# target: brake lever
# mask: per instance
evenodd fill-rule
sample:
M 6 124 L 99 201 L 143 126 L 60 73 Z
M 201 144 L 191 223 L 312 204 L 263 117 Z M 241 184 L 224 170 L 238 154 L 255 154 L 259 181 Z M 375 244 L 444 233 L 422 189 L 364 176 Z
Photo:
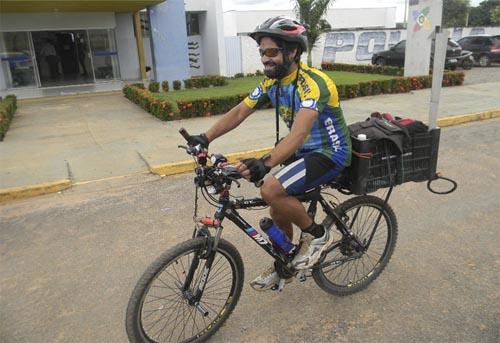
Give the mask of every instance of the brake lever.
M 236 183 L 238 188 L 242 187 L 241 186 L 241 183 L 236 179 L 231 177 L 228 177 L 230 180 Z

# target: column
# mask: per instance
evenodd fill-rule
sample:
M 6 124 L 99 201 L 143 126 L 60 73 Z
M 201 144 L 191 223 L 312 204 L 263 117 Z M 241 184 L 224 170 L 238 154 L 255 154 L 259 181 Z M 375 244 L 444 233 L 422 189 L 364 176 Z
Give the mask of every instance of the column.
M 166 80 L 170 81 L 177 80 L 182 80 L 190 78 L 190 71 L 189 64 L 185 12 L 183 0 L 168 0 L 150 8 L 148 8 L 151 27 L 152 51 L 154 66 L 154 72 L 155 80 L 159 82 Z

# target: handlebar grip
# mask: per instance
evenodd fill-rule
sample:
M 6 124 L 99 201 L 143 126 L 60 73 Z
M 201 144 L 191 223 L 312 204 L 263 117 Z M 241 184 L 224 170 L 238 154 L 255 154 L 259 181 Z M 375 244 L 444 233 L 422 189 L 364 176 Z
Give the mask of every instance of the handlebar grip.
M 188 141 L 188 140 L 190 136 L 186 130 L 186 129 L 182 127 L 182 128 L 179 129 L 179 133 L 183 136 L 186 141 Z

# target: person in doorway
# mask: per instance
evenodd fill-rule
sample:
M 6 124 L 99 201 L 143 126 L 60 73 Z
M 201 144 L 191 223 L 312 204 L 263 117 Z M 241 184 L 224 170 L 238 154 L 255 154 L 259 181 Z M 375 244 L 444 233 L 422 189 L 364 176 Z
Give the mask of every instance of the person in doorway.
M 261 196 L 270 206 L 270 214 L 273 220 L 291 239 L 293 235 L 293 223 L 301 230 L 301 245 L 292 262 L 293 267 L 298 270 L 312 268 L 319 260 L 323 251 L 333 243 L 333 235 L 321 225 L 314 223 L 301 203 L 293 195 L 301 194 L 318 186 L 332 181 L 351 161 L 351 145 L 349 133 L 339 103 L 338 93 L 334 82 L 323 72 L 300 62 L 301 53 L 307 50 L 306 27 L 294 19 L 279 16 L 268 19 L 249 35 L 257 42 L 266 77 L 255 89 L 252 93 L 215 123 L 205 134 L 189 136 L 188 145 L 201 145 L 206 148 L 216 138 L 235 128 L 251 114 L 260 103 L 270 101 L 289 129 L 289 134 L 276 144 L 269 157 L 244 159 L 236 165 L 242 176 L 253 182 L 260 180 L 274 167 L 288 160 L 295 154 L 295 160 L 265 179 L 261 189 Z M 268 290 L 279 282 L 279 277 L 273 265 L 250 283 L 255 290 Z
M 79 65 L 80 65 L 82 71 L 81 76 L 85 76 L 84 77 L 88 76 L 87 70 L 86 67 L 86 56 L 87 52 L 86 51 L 86 45 L 83 37 L 78 36 L 77 41 L 77 49 Z
M 40 53 L 47 63 L 49 67 L 50 73 L 50 78 L 53 79 L 57 79 L 59 75 L 59 59 L 55 48 L 53 44 L 49 38 L 48 37 L 45 41 Z

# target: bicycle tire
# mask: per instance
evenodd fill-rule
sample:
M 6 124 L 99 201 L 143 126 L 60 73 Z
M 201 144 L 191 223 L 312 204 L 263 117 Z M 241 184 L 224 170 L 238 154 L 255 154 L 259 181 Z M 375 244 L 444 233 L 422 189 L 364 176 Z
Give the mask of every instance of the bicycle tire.
M 179 273 L 176 268 L 180 269 L 179 260 L 184 271 L 181 275 L 187 273 L 182 258 L 203 250 L 205 246 L 205 238 L 199 237 L 184 242 L 165 252 L 150 265 L 140 278 L 130 297 L 126 314 L 126 329 L 129 341 L 133 343 L 154 342 L 203 342 L 216 332 L 230 315 L 239 300 L 243 286 L 244 268 L 241 256 L 235 247 L 225 239 L 220 239 L 213 264 L 205 286 L 205 290 L 200 302 L 215 315 L 206 320 L 203 315 L 193 306 L 189 305 L 182 295 L 178 286 L 173 288 L 169 286 L 170 279 L 179 278 Z M 166 316 L 167 310 L 171 313 L 163 327 L 169 327 L 168 319 L 175 318 L 174 327 L 181 309 L 182 315 L 188 318 L 181 318 L 184 324 L 182 331 L 177 337 L 173 332 L 169 335 L 161 333 L 157 336 L 145 329 L 143 323 L 146 316 L 160 316 L 158 321 Z M 218 265 L 223 257 L 230 267 L 231 285 L 227 298 L 220 295 L 221 289 L 216 286 L 215 281 L 220 282 L 215 273 L 222 268 Z M 173 291 L 173 295 L 161 297 L 157 295 L 147 296 L 152 288 L 165 288 L 165 292 Z M 212 303 L 219 297 L 225 303 L 220 310 L 216 311 L 206 302 Z M 191 316 L 192 322 L 192 332 L 195 328 L 200 331 L 186 337 L 184 331 L 188 326 L 187 322 Z M 197 270 L 202 270 L 204 263 L 199 264 L 193 280 L 192 288 L 196 287 L 201 274 Z M 169 274 L 162 276 L 170 265 L 175 271 L 175 277 Z M 211 299 L 205 299 L 210 289 L 218 293 L 212 293 Z M 159 309 L 145 310 L 144 305 L 148 308 L 150 303 Z M 154 284 L 155 280 L 160 280 L 160 287 Z M 202 328 L 201 331 L 197 324 L 197 317 Z M 176 308 L 176 315 L 171 317 Z M 230 278 L 226 274 L 223 279 Z M 161 275 L 165 280 L 160 279 Z
M 366 208 L 375 209 L 378 215 L 382 210 L 382 216 L 377 228 L 377 230 L 368 251 L 359 258 L 345 263 L 339 266 L 340 270 L 335 270 L 336 267 L 330 270 L 326 270 L 327 267 L 321 268 L 314 268 L 312 271 L 313 278 L 320 288 L 327 292 L 335 295 L 344 296 L 358 292 L 364 289 L 377 278 L 384 269 L 389 261 L 394 250 L 397 238 L 397 220 L 392 208 L 381 199 L 374 196 L 366 195 L 348 199 L 333 210 L 345 221 L 344 214 L 348 215 L 353 209 L 360 208 L 361 215 L 364 215 L 365 222 L 370 218 L 378 217 L 376 215 L 366 214 Z M 351 266 L 355 265 L 355 275 L 357 275 L 360 261 L 364 267 L 363 258 L 374 253 L 371 249 L 374 243 L 381 239 L 377 235 L 382 231 L 388 232 L 385 240 L 383 250 L 377 262 L 365 273 L 355 280 L 351 280 L 346 276 L 350 274 L 350 271 L 345 272 L 344 266 L 350 264 Z M 360 240 L 366 242 L 367 235 L 363 228 L 358 226 L 356 223 L 352 226 L 352 231 L 357 235 Z M 332 259 L 345 256 L 339 248 L 329 252 L 323 261 L 328 260 L 330 254 Z M 341 277 L 344 272 L 346 281 L 343 285 L 330 279 L 335 275 Z M 324 219 L 325 228 L 333 226 L 333 220 L 330 216 Z M 349 227 L 352 218 L 348 218 L 346 222 Z M 359 223 L 363 218 L 358 215 L 359 221 L 355 220 Z

